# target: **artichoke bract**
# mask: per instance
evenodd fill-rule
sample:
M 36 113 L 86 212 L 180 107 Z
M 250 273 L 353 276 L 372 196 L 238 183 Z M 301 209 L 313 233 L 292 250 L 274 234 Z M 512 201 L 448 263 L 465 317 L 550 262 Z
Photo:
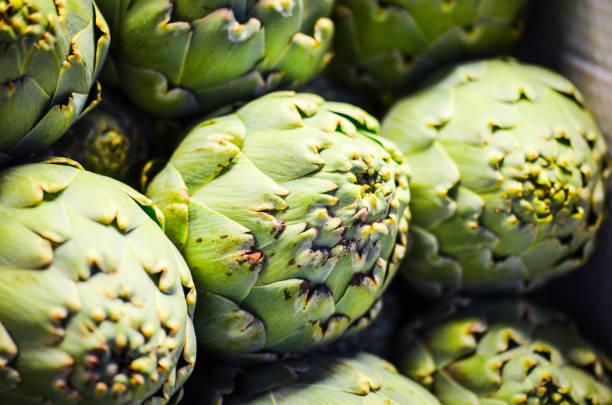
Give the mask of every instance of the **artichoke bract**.
M 371 354 L 361 352 L 350 355 L 336 356 L 313 355 L 303 359 L 286 361 L 263 365 L 251 368 L 243 368 L 224 363 L 216 362 L 205 364 L 205 368 L 197 367 L 193 377 L 186 388 L 187 394 L 184 405 L 308 405 L 317 404 L 340 405 L 372 405 L 376 404 L 395 405 L 439 405 L 438 400 L 417 383 L 399 374 L 393 365 Z
M 64 159 L 55 159 L 47 162 L 14 167 L 0 173 L 0 229 L 4 237 L 0 248 L 0 395 L 2 404 L 163 404 L 180 396 L 180 388 L 191 373 L 195 362 L 196 346 L 192 317 L 196 296 L 191 275 L 179 252 L 162 232 L 162 215 L 148 199 L 115 180 L 84 171 L 74 162 Z
M 110 82 L 114 82 L 140 107 L 152 113 L 175 117 L 183 116 L 217 108 L 233 102 L 251 98 L 280 85 L 295 87 L 304 83 L 322 69 L 330 58 L 333 23 L 327 17 L 331 12 L 332 0 L 135 0 L 131 1 L 111 0 L 100 0 L 96 2 L 109 22 L 113 36 L 111 51 L 112 57 L 105 75 Z
M 412 246 L 406 258 L 402 274 L 422 292 L 435 295 L 450 290 L 465 289 L 477 291 L 495 289 L 524 290 L 540 284 L 549 278 L 569 271 L 584 263 L 592 251 L 596 234 L 604 215 L 605 183 L 609 173 L 606 142 L 577 90 L 567 79 L 545 69 L 508 60 L 490 60 L 463 64 L 441 73 L 429 86 L 397 103 L 383 121 L 382 134 L 394 141 L 405 154 L 411 169 Z
M 458 299 L 443 305 L 432 315 L 407 327 L 401 335 L 396 363 L 400 372 L 429 388 L 443 405 L 465 404 L 469 405 L 544 404 L 612 404 L 612 390 L 610 384 L 612 363 L 608 357 L 581 337 L 573 325 L 564 316 L 522 301 L 473 301 Z
M 495 53 L 508 48 L 519 40 L 522 34 L 528 0 L 393 0 L 382 2 L 375 0 L 337 0 L 334 10 L 334 19 L 337 29 L 335 40 L 336 57 L 333 66 L 338 78 L 350 83 L 360 84 L 375 89 L 390 90 L 409 85 L 440 63 L 455 58 Z
M 194 318 L 199 341 L 212 355 L 256 357 L 303 350 L 335 339 L 348 329 L 357 330 L 365 326 L 380 309 L 379 299 L 396 272 L 404 253 L 408 223 L 406 206 L 409 202 L 408 169 L 392 143 L 377 136 L 379 123 L 362 110 L 347 104 L 328 102 L 316 95 L 278 92 L 260 98 L 244 106 L 233 114 L 208 120 L 193 128 L 176 150 L 167 165 L 151 182 L 146 193 L 165 214 L 166 232 L 184 256 L 193 274 L 199 301 Z
M 0 0 L 0 163 L 15 157 L 23 157 L 43 149 L 61 137 L 76 120 L 94 104 L 88 101 L 90 91 L 103 64 L 108 50 L 110 38 L 106 23 L 92 0 L 68 0 L 60 2 L 49 0 Z

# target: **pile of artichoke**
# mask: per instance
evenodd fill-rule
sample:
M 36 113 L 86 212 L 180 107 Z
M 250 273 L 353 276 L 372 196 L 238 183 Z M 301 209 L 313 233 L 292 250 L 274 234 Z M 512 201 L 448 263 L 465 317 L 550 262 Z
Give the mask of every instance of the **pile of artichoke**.
M 605 218 L 610 167 L 606 140 L 580 91 L 563 75 L 512 57 L 527 54 L 520 43 L 529 16 L 529 0 L 0 0 L 0 387 L 0 405 L 324 404 L 453 405 L 612 405 L 612 359 L 548 303 L 550 281 L 580 268 L 592 257 Z M 514 296 L 529 293 L 545 307 Z

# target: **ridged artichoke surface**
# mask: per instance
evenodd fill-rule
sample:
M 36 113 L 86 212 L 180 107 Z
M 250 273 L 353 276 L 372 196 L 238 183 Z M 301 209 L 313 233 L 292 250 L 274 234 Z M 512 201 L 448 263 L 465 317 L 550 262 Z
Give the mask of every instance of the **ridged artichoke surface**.
M 101 175 L 112 177 L 132 186 L 139 184 L 142 169 L 149 155 L 150 143 L 148 137 L 153 131 L 153 126 L 149 117 L 122 102 L 116 97 L 104 92 L 101 104 L 81 119 L 68 131 L 66 135 L 47 152 L 55 156 L 64 156 L 75 160 L 82 164 L 85 169 Z
M 178 396 L 181 387 L 192 371 L 195 360 L 196 343 L 191 319 L 196 297 L 192 279 L 185 262 L 161 229 L 161 215 L 149 200 L 121 183 L 83 170 L 74 162 L 64 159 L 56 159 L 50 162 L 14 167 L 0 173 L 0 231 L 4 236 L 0 248 L 0 385 L 0 402 L 4 405 L 45 404 L 163 404 Z
M 90 91 L 105 60 L 110 41 L 107 24 L 91 0 L 0 0 L 0 162 L 16 157 L 22 157 L 43 149 L 61 137 L 76 120 L 86 111 Z
M 371 354 L 362 352 L 351 355 L 337 356 L 327 356 L 313 355 L 303 359 L 286 361 L 249 368 L 242 368 L 217 362 L 198 367 L 186 390 L 188 394 L 183 404 L 187 405 L 354 405 L 439 405 L 438 401 L 425 389 L 416 383 L 399 374 L 393 365 Z
M 112 60 L 106 73 L 138 105 L 149 112 L 174 117 L 183 116 L 217 108 L 232 102 L 251 98 L 280 85 L 294 87 L 304 83 L 323 68 L 331 56 L 330 50 L 334 24 L 327 17 L 331 12 L 332 0 L 98 0 L 98 4 L 109 22 L 113 33 Z
M 336 58 L 334 62 L 337 77 L 351 83 L 362 84 L 374 89 L 393 90 L 410 84 L 442 62 L 455 58 L 487 54 L 506 49 L 515 43 L 522 35 L 528 0 L 337 0 L 334 11 L 334 19 L 337 29 L 335 41 Z
M 438 295 L 446 290 L 525 289 L 573 269 L 585 262 L 592 250 L 596 233 L 602 222 L 608 166 L 606 143 L 576 88 L 564 78 L 548 70 L 511 61 L 491 60 L 463 64 L 443 73 L 431 85 L 399 102 L 388 114 L 383 123 L 382 134 L 394 141 L 405 154 L 412 171 L 411 192 L 412 225 L 410 229 L 413 242 L 402 274 L 423 292 Z
M 612 365 L 610 359 L 578 335 L 574 327 L 562 316 L 521 301 L 471 302 L 467 300 L 456 300 L 447 304 L 433 316 L 408 327 L 404 332 L 399 343 L 399 355 L 396 363 L 401 372 L 430 389 L 443 405 L 508 405 L 512 404 L 551 405 L 555 404 L 572 405 L 612 404 L 612 390 L 610 384 Z
M 147 191 L 166 216 L 166 232 L 184 255 L 194 277 L 199 301 L 195 317 L 199 342 L 213 354 L 231 356 L 298 351 L 335 339 L 348 329 L 363 327 L 380 308 L 379 299 L 393 277 L 404 254 L 409 196 L 407 168 L 391 143 L 378 136 L 378 122 L 362 110 L 347 104 L 327 102 L 315 95 L 278 92 L 260 98 L 246 105 L 233 114 L 211 119 L 196 126 L 177 148 L 166 167 L 154 178 Z

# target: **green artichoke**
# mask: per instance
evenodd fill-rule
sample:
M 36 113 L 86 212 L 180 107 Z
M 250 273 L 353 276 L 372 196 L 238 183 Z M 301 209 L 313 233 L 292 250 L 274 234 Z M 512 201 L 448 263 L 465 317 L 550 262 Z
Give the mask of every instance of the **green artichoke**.
M 402 334 L 396 363 L 401 372 L 430 389 L 443 405 L 500 405 L 513 404 L 550 405 L 554 404 L 567 405 L 612 404 L 612 389 L 610 385 L 611 360 L 578 335 L 573 326 L 562 316 L 521 301 L 472 302 L 465 300 L 455 300 L 431 317 L 407 327 Z
M 337 29 L 335 41 L 336 58 L 333 64 L 337 77 L 350 83 L 355 83 L 378 89 L 390 90 L 409 85 L 440 63 L 454 58 L 492 53 L 508 48 L 521 38 L 528 0 L 390 0 L 386 1 L 368 0 L 337 0 L 334 10 L 334 19 Z
M 330 405 L 439 405 L 438 401 L 426 390 L 414 382 L 400 375 L 393 365 L 371 354 L 362 352 L 351 355 L 337 356 L 327 356 L 315 355 L 299 360 L 291 360 L 258 366 L 253 368 L 243 368 L 224 363 L 216 362 L 209 364 L 199 362 L 194 375 L 187 385 L 185 405 Z
M 388 114 L 383 123 L 382 134 L 394 141 L 405 154 L 413 174 L 411 184 L 413 224 L 410 229 L 413 245 L 406 257 L 403 273 L 410 282 L 426 293 L 439 294 L 446 290 L 525 289 L 541 283 L 550 277 L 570 271 L 586 261 L 592 250 L 596 233 L 602 222 L 605 203 L 605 183 L 609 173 L 606 143 L 576 88 L 564 78 L 545 69 L 511 61 L 492 60 L 463 64 L 442 73 L 431 85 L 399 102 Z
M 0 0 L 0 163 L 14 157 L 23 157 L 43 149 L 61 137 L 74 122 L 86 112 L 90 90 L 105 60 L 110 40 L 106 23 L 92 0 Z
M 150 144 L 148 136 L 153 130 L 153 126 L 149 118 L 144 114 L 131 108 L 116 97 L 104 91 L 101 104 L 76 123 L 59 142 L 54 145 L 48 153 L 55 156 L 64 156 L 80 162 L 86 170 L 99 174 L 112 177 L 131 185 L 139 184 L 141 171 L 149 155 Z
M 356 330 L 366 325 L 380 308 L 377 302 L 395 274 L 405 250 L 409 196 L 407 168 L 392 144 L 378 136 L 378 122 L 362 110 L 347 104 L 327 102 L 315 95 L 280 92 L 262 97 L 246 105 L 233 114 L 205 121 L 193 128 L 174 153 L 166 167 L 153 179 L 146 192 L 166 215 L 166 232 L 185 257 L 194 277 L 199 301 L 194 318 L 199 341 L 212 355 L 238 356 L 271 354 L 306 350 L 315 345 L 333 340 L 349 329 Z
M 191 317 L 196 297 L 191 275 L 179 253 L 163 233 L 161 214 L 148 199 L 119 182 L 83 170 L 74 162 L 64 159 L 56 159 L 49 162 L 15 167 L 0 172 L 0 232 L 4 238 L 0 246 L 0 400 L 3 405 L 44 404 L 163 404 L 180 395 L 179 390 L 194 367 L 196 345 Z
M 295 87 L 304 83 L 322 69 L 330 58 L 333 24 L 327 17 L 331 12 L 332 0 L 129 0 L 97 0 L 98 4 L 109 22 L 113 36 L 112 60 L 105 75 L 109 81 L 114 82 L 138 105 L 149 112 L 166 116 L 177 117 L 215 109 L 229 103 L 249 98 L 280 85 Z

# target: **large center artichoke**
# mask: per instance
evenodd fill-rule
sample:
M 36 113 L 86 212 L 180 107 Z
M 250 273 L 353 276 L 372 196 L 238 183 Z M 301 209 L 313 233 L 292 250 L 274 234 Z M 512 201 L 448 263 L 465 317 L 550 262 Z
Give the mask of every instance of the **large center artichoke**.
M 71 161 L 58 159 L 50 163 L 31 164 L 0 171 L 0 233 L 4 236 L 0 248 L 0 401 L 3 405 L 46 404 L 62 405 L 67 404 L 94 405 L 163 404 L 179 395 L 178 391 L 192 371 L 195 359 L 195 339 L 191 317 L 196 298 L 192 278 L 183 259 L 161 229 L 161 215 L 148 199 L 118 182 L 83 170 Z
M 397 365 L 401 372 L 430 389 L 443 405 L 505 405 L 516 404 L 539 405 L 612 405 L 612 361 L 577 334 L 575 327 L 562 316 L 521 301 L 473 302 L 466 300 L 455 300 L 437 309 L 433 315 L 409 326 L 404 330 L 398 343 Z
M 112 61 L 106 74 L 137 104 L 148 111 L 167 116 L 182 116 L 216 108 L 228 103 L 249 98 L 282 84 L 292 87 L 302 84 L 323 68 L 330 56 L 329 50 L 333 33 L 333 23 L 326 17 L 331 13 L 332 0 L 98 0 L 97 2 L 111 26 L 113 36 Z
M 199 296 L 195 319 L 199 342 L 215 355 L 240 355 L 258 352 L 284 352 L 305 350 L 319 343 L 333 340 L 348 329 L 364 326 L 379 308 L 378 300 L 394 275 L 405 250 L 405 233 L 408 227 L 405 209 L 409 201 L 407 168 L 391 143 L 377 136 L 378 122 L 363 111 L 347 104 L 327 102 L 316 95 L 281 92 L 265 96 L 246 105 L 233 114 L 205 121 L 194 128 L 177 148 L 166 167 L 155 177 L 146 192 L 166 215 L 166 232 L 182 252 L 193 274 Z
M 110 40 L 107 26 L 92 0 L 0 0 L 0 162 L 11 157 L 21 157 L 43 149 L 59 138 L 86 110 L 90 90 L 105 60 Z
M 393 365 L 371 354 L 361 352 L 349 355 L 337 356 L 312 355 L 303 359 L 272 363 L 251 368 L 239 367 L 220 362 L 200 362 L 186 388 L 187 395 L 184 405 L 439 405 L 438 400 L 418 384 L 399 374 Z
M 492 60 L 463 64 L 442 73 L 429 86 L 399 102 L 389 113 L 383 123 L 382 134 L 392 139 L 405 154 L 413 174 L 411 183 L 413 224 L 410 229 L 413 241 L 403 274 L 422 291 L 437 294 L 445 290 L 499 288 L 523 289 L 575 268 L 586 261 L 592 250 L 596 233 L 602 222 L 608 165 L 607 150 L 605 140 L 575 87 L 563 77 L 544 69 L 511 61 Z
M 453 58 L 486 54 L 508 48 L 521 37 L 528 0 L 337 0 L 334 11 L 334 21 L 337 27 L 337 34 L 335 40 L 336 58 L 333 64 L 339 78 L 349 82 L 366 85 L 372 88 L 390 90 L 410 84 L 440 63 Z

